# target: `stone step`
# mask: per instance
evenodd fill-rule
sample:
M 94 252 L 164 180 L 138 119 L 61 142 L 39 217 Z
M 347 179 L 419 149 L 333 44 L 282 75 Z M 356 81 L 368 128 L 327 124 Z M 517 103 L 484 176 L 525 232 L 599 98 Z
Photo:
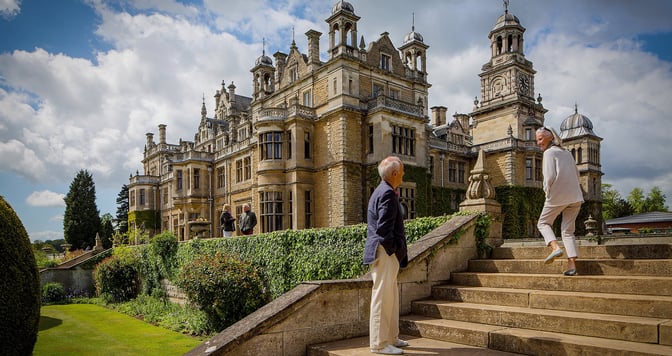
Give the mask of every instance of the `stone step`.
M 513 288 L 555 291 L 566 291 L 600 293 L 611 293 L 668 296 L 672 296 L 672 276 L 623 276 L 587 275 L 565 276 L 561 274 L 498 273 L 464 272 L 451 273 L 451 283 L 455 285 L 470 286 L 478 286 L 496 288 Z
M 585 336 L 498 326 L 467 322 L 432 318 L 415 315 L 401 316 L 400 325 L 403 333 L 419 337 L 428 338 L 450 342 L 465 343 L 476 346 L 519 354 L 534 355 L 629 355 L 672 355 L 672 346 L 639 343 L 635 342 L 600 338 Z
M 579 244 L 577 247 L 577 253 L 580 260 L 593 259 L 672 259 L 672 239 L 668 238 L 671 243 L 641 244 L 593 245 Z M 494 249 L 490 258 L 497 259 L 544 259 L 550 252 L 550 248 L 545 246 L 541 240 L 541 243 L 537 242 L 523 243 L 506 243 L 502 246 Z
M 404 355 L 412 355 L 458 356 L 510 356 L 519 354 L 495 350 L 457 343 L 428 338 L 417 337 L 406 335 L 401 335 L 402 338 L 408 341 L 410 345 L 404 349 Z M 307 351 L 307 356 L 371 356 L 369 345 L 369 339 L 367 335 L 366 337 L 361 337 L 308 346 Z
M 596 293 L 552 291 L 543 291 L 528 289 L 496 288 L 448 285 L 434 286 L 432 296 L 435 300 L 458 301 L 472 303 L 523 307 L 609 314 L 672 319 L 672 296 L 654 296 L 630 294 Z
M 580 259 L 576 261 L 577 271 L 580 275 L 639 275 L 672 276 L 672 260 L 668 259 Z M 470 260 L 468 266 L 468 270 L 472 272 L 481 272 L 530 273 L 556 273 L 567 269 L 567 262 L 566 258 L 558 258 L 552 263 L 546 265 L 542 259 L 494 259 Z
M 652 318 L 556 310 L 494 305 L 436 300 L 415 301 L 412 306 L 413 314 L 436 318 L 446 319 L 500 326 L 561 333 L 628 341 L 657 344 L 659 340 L 659 326 L 668 321 L 662 318 Z

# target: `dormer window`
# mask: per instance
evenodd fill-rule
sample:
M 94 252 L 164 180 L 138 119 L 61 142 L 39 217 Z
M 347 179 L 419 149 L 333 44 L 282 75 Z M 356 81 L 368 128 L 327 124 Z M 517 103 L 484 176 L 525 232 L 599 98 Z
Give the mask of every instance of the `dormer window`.
M 381 54 L 380 68 L 384 70 L 389 71 L 390 69 L 391 56 L 385 54 Z
M 290 82 L 294 82 L 298 80 L 298 68 L 295 67 L 290 69 Z

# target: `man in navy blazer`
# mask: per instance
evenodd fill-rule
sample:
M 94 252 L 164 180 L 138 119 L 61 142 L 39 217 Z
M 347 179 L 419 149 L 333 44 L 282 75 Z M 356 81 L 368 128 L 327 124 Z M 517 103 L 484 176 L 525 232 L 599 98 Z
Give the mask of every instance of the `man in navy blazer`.
M 379 163 L 378 172 L 381 178 L 381 182 L 372 194 L 369 201 L 367 216 L 368 231 L 364 254 L 364 263 L 369 265 L 373 283 L 370 311 L 370 344 L 371 352 L 381 354 L 404 354 L 400 347 L 408 346 L 407 342 L 398 338 L 399 334 L 399 295 L 397 285 L 397 276 L 400 267 L 405 267 L 408 261 L 406 239 L 403 222 L 403 214 L 396 189 L 402 183 L 404 172 L 403 164 L 399 158 L 394 156 L 389 156 Z

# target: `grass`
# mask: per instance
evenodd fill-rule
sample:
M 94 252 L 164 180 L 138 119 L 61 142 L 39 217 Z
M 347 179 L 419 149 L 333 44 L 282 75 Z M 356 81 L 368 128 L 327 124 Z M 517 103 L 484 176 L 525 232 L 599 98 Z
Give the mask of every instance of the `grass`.
M 137 319 L 97 305 L 87 304 L 69 304 L 65 305 L 50 305 L 42 306 L 37 342 L 34 349 L 34 356 L 47 355 L 182 355 L 202 343 L 199 339 L 149 324 Z

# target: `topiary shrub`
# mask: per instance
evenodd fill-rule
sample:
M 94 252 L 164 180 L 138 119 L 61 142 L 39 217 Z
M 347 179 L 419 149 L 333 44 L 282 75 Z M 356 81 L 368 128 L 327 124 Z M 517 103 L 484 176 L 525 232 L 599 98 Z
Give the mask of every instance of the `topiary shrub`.
M 130 259 L 112 256 L 98 263 L 93 275 L 97 293 L 106 303 L 113 302 L 115 303 L 127 301 L 134 298 L 138 295 L 139 285 L 138 274 Z
M 24 226 L 11 206 L 0 195 L 0 260 L 3 261 L 0 270 L 0 296 L 3 300 L 0 304 L 0 355 L 31 355 L 37 339 L 40 312 L 40 293 L 39 274 L 29 238 Z
M 65 290 L 62 284 L 54 282 L 45 283 L 42 287 L 42 303 L 58 303 L 63 301 L 66 299 L 66 295 Z
M 217 252 L 213 255 L 203 255 L 184 266 L 178 275 L 176 284 L 207 316 L 213 330 L 220 331 L 238 321 L 265 304 L 271 299 L 256 268 L 236 257 Z

